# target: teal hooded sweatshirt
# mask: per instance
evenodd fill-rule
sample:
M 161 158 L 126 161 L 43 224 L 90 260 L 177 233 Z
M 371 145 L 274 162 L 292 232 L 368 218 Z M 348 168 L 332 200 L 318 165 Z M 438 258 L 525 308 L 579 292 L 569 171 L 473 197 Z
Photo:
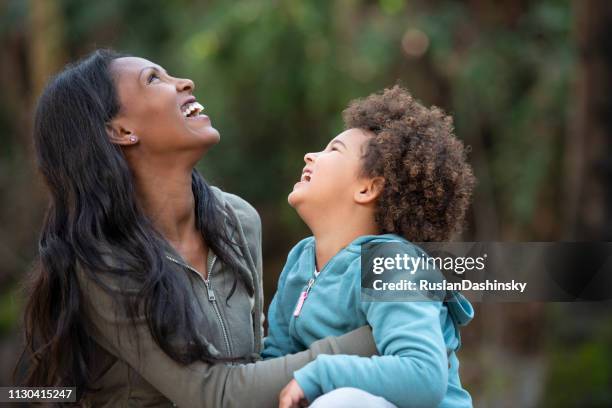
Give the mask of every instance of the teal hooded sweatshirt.
M 449 301 L 389 301 L 361 302 L 361 245 L 365 243 L 401 242 L 400 249 L 410 256 L 418 256 L 424 253 L 420 248 L 395 234 L 361 236 L 338 253 L 324 266 L 319 275 L 315 274 L 315 242 L 313 236 L 302 240 L 290 251 L 268 314 L 269 333 L 264 342 L 263 358 L 272 358 L 305 350 L 313 342 L 328 336 L 336 336 L 367 324 L 371 326 L 380 355 L 369 357 L 341 355 L 322 355 L 293 374 L 310 402 L 323 394 L 342 387 L 355 387 L 384 398 L 399 407 L 469 407 L 473 405 L 470 395 L 461 385 L 458 371 L 459 365 L 456 353 L 460 345 L 459 326 L 467 324 L 473 317 L 473 307 L 460 293 L 452 292 Z M 310 283 L 306 300 L 300 300 Z

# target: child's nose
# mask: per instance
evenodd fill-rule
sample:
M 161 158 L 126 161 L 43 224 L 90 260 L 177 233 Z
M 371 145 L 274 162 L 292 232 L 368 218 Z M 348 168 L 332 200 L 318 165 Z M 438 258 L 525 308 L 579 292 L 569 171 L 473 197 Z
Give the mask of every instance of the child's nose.
M 304 160 L 306 163 L 310 163 L 314 161 L 316 157 L 316 154 L 311 152 L 310 153 L 306 153 L 305 157 L 304 155 Z

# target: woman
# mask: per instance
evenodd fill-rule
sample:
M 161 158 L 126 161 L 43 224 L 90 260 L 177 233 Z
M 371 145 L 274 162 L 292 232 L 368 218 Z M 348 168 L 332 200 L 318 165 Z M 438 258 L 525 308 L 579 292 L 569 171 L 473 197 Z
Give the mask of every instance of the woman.
M 75 386 L 84 406 L 252 406 L 261 407 L 277 405 L 277 394 L 292 377 L 293 372 L 322 353 L 370 355 L 376 351 L 369 330 L 364 328 L 343 337 L 322 339 L 305 352 L 267 361 L 258 361 L 262 343 L 261 226 L 257 213 L 246 201 L 207 185 L 194 165 L 220 138 L 193 96 L 194 84 L 191 80 L 174 78 L 157 65 L 143 59 L 118 55 L 110 51 L 97 51 L 83 61 L 68 67 L 50 82 L 39 101 L 35 120 L 34 135 L 38 164 L 51 193 L 50 202 L 40 240 L 40 267 L 34 272 L 25 316 L 26 350 L 31 365 L 25 384 L 31 386 Z

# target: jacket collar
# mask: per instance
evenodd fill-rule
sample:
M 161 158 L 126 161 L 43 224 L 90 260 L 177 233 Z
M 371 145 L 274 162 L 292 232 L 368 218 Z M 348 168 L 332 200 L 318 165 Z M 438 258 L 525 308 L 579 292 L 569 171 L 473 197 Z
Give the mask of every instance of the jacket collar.
M 257 271 L 251 271 L 246 261 L 248 246 L 243 233 L 240 221 L 235 212 L 229 203 L 225 198 L 222 191 L 216 187 L 211 186 L 210 190 L 215 197 L 218 206 L 221 211 L 221 216 L 223 220 L 225 231 L 230 240 L 239 245 L 237 255 L 226 243 L 222 242 L 221 245 L 224 251 L 229 254 L 234 254 L 236 263 L 238 267 L 237 272 L 249 291 L 253 294 L 254 290 L 253 274 Z M 181 256 L 168 242 L 164 240 L 164 251 L 166 256 L 172 257 L 188 265 L 188 264 Z

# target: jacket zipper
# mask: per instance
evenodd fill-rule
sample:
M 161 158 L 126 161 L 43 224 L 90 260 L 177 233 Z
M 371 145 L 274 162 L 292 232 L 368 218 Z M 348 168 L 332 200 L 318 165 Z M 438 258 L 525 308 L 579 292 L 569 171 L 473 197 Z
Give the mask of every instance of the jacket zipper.
M 208 297 L 212 304 L 218 318 L 219 322 L 221 326 L 224 339 L 230 357 L 233 355 L 232 351 L 227 330 L 221 315 L 212 286 L 211 278 L 214 265 L 217 258 L 214 254 L 209 265 L 208 274 L 208 279 L 204 279 L 204 282 L 207 288 Z
M 231 356 L 232 352 L 226 327 L 221 315 L 210 279 L 212 274 L 212 270 L 217 258 L 214 254 L 208 266 L 208 276 L 206 280 L 201 273 L 194 268 L 187 264 L 185 264 L 166 254 L 166 258 L 180 265 L 185 267 L 198 275 L 205 285 L 207 290 L 208 298 L 212 305 L 221 327 L 224 340 L 229 356 Z

